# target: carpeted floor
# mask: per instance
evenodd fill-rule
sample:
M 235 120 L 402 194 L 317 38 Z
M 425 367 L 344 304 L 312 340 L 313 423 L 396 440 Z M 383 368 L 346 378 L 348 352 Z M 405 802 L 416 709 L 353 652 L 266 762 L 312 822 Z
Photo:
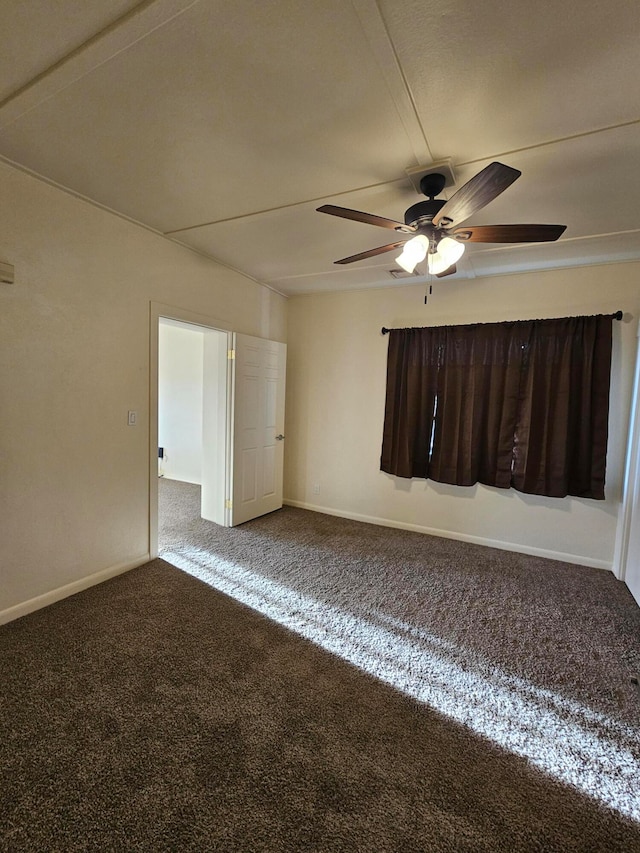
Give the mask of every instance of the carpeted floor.
M 640 695 L 632 680 L 640 671 L 640 611 L 625 587 L 609 573 L 348 521 L 289 507 L 230 531 L 199 520 L 197 486 L 161 481 L 162 558 L 0 629 L 0 851 L 366 851 L 371 853 L 433 851 L 640 852 Z

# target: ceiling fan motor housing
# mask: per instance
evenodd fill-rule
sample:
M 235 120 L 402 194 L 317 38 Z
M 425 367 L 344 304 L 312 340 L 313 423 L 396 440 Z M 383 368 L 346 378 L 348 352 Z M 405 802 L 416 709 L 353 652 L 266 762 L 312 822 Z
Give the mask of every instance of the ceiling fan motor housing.
M 423 176 L 420 182 L 420 189 L 422 193 L 428 197 L 428 201 L 419 202 L 406 210 L 404 217 L 406 225 L 419 226 L 424 224 L 431 223 L 434 217 L 446 203 L 446 200 L 438 200 L 434 197 L 441 193 L 444 188 L 446 181 L 445 175 L 438 173 L 430 173 Z
M 430 200 L 417 203 L 406 210 L 404 215 L 405 225 L 415 225 L 419 226 L 425 223 L 431 223 L 434 217 L 446 203 L 446 200 L 429 199 Z

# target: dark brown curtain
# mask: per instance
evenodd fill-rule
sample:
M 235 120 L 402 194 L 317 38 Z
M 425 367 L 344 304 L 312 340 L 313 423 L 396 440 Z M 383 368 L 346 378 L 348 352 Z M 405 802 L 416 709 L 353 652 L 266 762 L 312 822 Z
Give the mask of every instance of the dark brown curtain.
M 460 485 L 471 485 L 477 482 L 507 488 L 510 484 L 514 427 L 516 422 L 522 358 L 522 351 L 515 323 L 446 327 L 446 353 L 438 379 L 435 432 L 429 477 L 436 481 Z
M 446 327 L 436 327 L 429 329 L 390 330 L 387 375 L 387 392 L 381 466 L 382 470 L 403 477 L 429 477 L 429 457 L 439 370 L 446 337 Z
M 605 470 L 608 426 L 610 373 L 612 344 L 612 317 L 599 315 L 532 322 L 526 346 L 514 442 L 512 486 L 519 491 L 556 497 L 573 496 L 604 499 Z
M 604 491 L 611 350 L 611 316 L 602 316 L 398 330 L 390 331 L 387 376 L 387 392 L 381 470 L 403 477 L 421 477 L 458 485 L 484 484 L 551 496 L 575 495 L 603 499 Z

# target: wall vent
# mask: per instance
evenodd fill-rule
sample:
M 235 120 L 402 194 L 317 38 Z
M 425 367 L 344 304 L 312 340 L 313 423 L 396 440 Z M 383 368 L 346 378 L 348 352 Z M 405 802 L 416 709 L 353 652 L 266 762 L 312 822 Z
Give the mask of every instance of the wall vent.
M 409 273 L 402 269 L 392 269 L 388 271 L 391 277 L 395 279 L 406 279 L 420 276 L 420 274 L 416 269 L 413 273 Z

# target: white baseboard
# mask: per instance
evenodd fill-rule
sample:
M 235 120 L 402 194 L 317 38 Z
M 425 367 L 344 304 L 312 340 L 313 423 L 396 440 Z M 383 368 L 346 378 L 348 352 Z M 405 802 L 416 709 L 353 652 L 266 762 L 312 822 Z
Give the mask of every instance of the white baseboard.
M 118 575 L 125 573 L 150 561 L 150 555 L 146 554 L 134 560 L 121 563 L 100 571 L 4 610 L 0 611 L 0 625 L 7 623 L 35 611 L 82 591 Z
M 582 555 L 576 555 L 539 548 L 517 543 L 513 543 L 424 526 L 334 509 L 294 500 L 285 500 L 284 504 L 347 519 L 393 528 L 407 530 L 499 549 L 519 553 L 600 569 L 612 571 L 612 564 L 606 561 L 589 558 Z

